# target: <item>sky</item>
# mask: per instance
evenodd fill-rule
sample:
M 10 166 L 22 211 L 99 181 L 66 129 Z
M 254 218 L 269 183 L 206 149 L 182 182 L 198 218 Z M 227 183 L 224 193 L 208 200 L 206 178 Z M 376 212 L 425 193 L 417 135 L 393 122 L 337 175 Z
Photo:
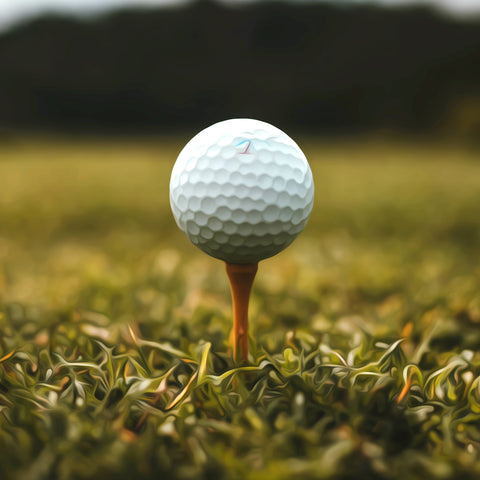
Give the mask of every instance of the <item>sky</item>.
M 132 6 L 146 7 L 177 5 L 190 2 L 187 0 L 0 0 L 0 32 L 6 30 L 17 23 L 37 16 L 46 12 L 70 13 L 80 15 L 92 15 L 105 12 L 111 9 Z M 443 10 L 461 16 L 466 16 L 474 14 L 480 15 L 480 0 L 336 0 L 343 3 L 376 3 L 394 5 L 411 4 L 430 4 Z M 235 4 L 247 2 L 254 0 L 218 0 L 224 3 Z M 332 4 L 335 0 L 329 0 Z

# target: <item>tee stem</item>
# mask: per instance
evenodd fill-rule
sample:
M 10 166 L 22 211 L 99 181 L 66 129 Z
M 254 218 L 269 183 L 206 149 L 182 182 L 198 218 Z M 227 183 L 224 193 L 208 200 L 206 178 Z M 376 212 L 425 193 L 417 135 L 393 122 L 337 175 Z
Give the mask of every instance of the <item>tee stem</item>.
M 258 263 L 252 264 L 234 264 L 226 263 L 226 269 L 230 284 L 233 310 L 233 328 L 231 334 L 231 342 L 233 346 L 233 358 L 236 363 L 247 361 L 248 357 L 248 310 L 250 294 L 255 276 L 258 268 Z

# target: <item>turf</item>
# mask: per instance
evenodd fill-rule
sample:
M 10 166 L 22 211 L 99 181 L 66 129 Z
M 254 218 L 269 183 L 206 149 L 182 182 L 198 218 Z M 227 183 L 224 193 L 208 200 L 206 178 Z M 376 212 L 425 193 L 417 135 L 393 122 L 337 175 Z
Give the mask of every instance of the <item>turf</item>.
M 248 365 L 233 365 L 227 340 L 232 322 L 229 292 L 223 264 L 194 249 L 176 228 L 168 206 L 168 177 L 183 139 L 104 142 L 41 141 L 29 139 L 0 145 L 0 469 L 2 479 L 245 479 L 371 479 L 478 478 L 480 438 L 480 268 L 478 253 L 480 234 L 480 164 L 477 153 L 454 147 L 367 141 L 322 143 L 306 138 L 302 144 L 310 160 L 316 183 L 316 202 L 310 223 L 296 242 L 277 257 L 261 262 L 251 301 L 251 349 Z

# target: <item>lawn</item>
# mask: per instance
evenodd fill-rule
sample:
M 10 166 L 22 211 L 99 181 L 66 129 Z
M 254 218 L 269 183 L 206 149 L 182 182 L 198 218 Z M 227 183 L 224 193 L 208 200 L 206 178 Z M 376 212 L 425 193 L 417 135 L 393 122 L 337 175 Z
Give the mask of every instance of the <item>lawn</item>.
M 177 154 L 188 138 L 91 141 L 28 139 L 0 143 L 0 466 L 1 480 L 162 478 L 171 479 L 372 479 L 477 478 L 480 474 L 480 221 L 480 153 L 452 146 L 365 140 L 321 142 L 308 137 L 301 142 L 315 175 L 316 199 L 312 217 L 303 234 L 279 256 L 261 262 L 251 299 L 251 347 L 249 365 L 233 365 L 228 343 L 231 320 L 230 294 L 223 263 L 196 250 L 176 227 L 168 203 L 168 178 Z

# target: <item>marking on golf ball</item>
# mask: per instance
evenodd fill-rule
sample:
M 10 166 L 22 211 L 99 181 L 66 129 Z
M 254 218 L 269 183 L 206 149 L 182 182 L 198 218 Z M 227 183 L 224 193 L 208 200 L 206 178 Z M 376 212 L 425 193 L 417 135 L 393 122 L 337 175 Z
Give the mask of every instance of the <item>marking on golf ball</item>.
M 251 154 L 250 150 L 249 152 L 251 146 L 251 142 L 250 140 L 246 140 L 239 143 L 238 146 L 240 146 L 246 143 L 246 147 L 244 151 L 240 153 L 243 155 Z
M 232 119 L 217 123 L 203 130 L 191 139 L 180 153 L 173 168 L 170 183 L 170 201 L 174 217 L 179 227 L 195 245 L 210 255 L 233 264 L 250 264 L 275 255 L 288 246 L 305 227 L 313 207 L 314 187 L 312 173 L 305 155 L 294 141 L 282 131 L 267 123 L 251 119 Z

